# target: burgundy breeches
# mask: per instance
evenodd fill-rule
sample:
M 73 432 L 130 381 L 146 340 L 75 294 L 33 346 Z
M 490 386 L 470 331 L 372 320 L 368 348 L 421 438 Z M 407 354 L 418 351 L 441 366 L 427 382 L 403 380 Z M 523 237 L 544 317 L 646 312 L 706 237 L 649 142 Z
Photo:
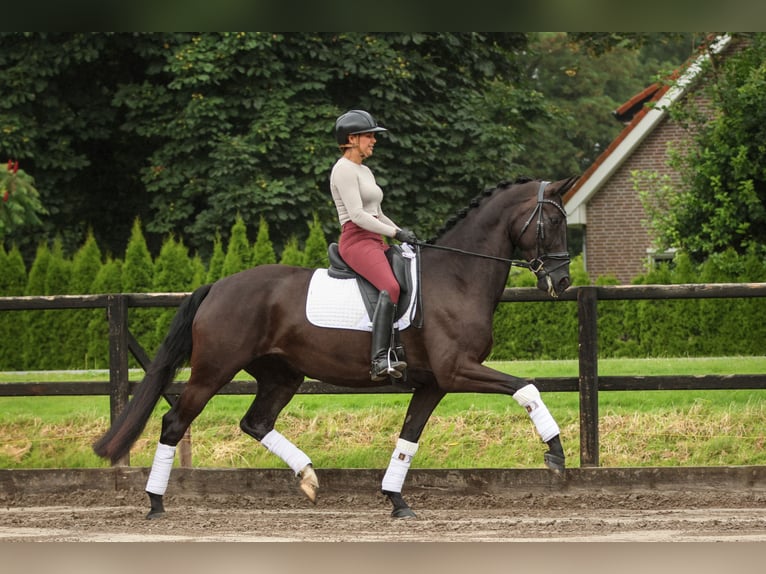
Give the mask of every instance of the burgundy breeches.
M 339 253 L 349 266 L 380 290 L 387 290 L 394 305 L 398 303 L 400 292 L 400 288 L 385 253 L 389 246 L 385 244 L 381 235 L 366 230 L 351 222 L 347 222 L 343 226 L 339 242 Z

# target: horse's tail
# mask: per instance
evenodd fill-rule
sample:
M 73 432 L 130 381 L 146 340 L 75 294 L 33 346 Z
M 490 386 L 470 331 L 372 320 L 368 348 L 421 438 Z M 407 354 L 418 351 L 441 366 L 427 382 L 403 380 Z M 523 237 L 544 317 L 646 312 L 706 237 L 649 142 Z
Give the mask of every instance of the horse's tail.
M 109 459 L 114 463 L 126 455 L 143 430 L 153 410 L 163 393 L 178 371 L 190 357 L 192 349 L 192 323 L 198 309 L 212 285 L 208 284 L 198 288 L 181 304 L 173 320 L 169 330 L 149 368 L 130 401 L 103 436 L 94 443 L 93 448 L 96 454 Z

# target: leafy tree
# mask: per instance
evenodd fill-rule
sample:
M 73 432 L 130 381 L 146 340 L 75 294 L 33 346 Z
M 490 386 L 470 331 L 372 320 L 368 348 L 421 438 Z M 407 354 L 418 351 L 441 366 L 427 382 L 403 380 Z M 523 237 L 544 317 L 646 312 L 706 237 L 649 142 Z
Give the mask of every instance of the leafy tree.
M 42 218 L 45 236 L 51 241 L 56 234 L 61 235 L 65 251 L 72 252 L 81 244 L 89 227 L 93 228 L 96 237 L 112 251 L 123 250 L 133 217 L 144 214 L 146 202 L 139 177 L 140 167 L 146 161 L 141 149 L 147 144 L 140 135 L 121 129 L 121 113 L 112 102 L 119 84 L 143 81 L 143 52 L 160 38 L 131 33 L 37 32 L 2 32 L 0 36 L 0 120 L 3 136 L 0 140 L 0 157 L 16 158 L 34 175 L 41 202 L 50 213 Z M 38 237 L 20 229 L 8 236 L 24 251 L 33 251 Z
M 47 212 L 40 201 L 38 192 L 34 185 L 33 179 L 22 170 L 20 170 L 18 161 L 8 160 L 7 170 L 0 170 L 0 240 L 18 230 L 28 230 L 41 225 L 40 217 Z
M 675 150 L 674 164 L 684 177 L 684 189 L 669 197 L 669 215 L 659 223 L 659 240 L 662 244 L 684 249 L 698 262 L 714 254 L 733 249 L 740 254 L 754 250 L 762 255 L 766 254 L 766 146 L 766 127 L 762 120 L 766 112 L 766 35 L 759 33 L 748 36 L 750 43 L 737 52 L 724 57 L 713 56 L 705 68 L 705 83 L 700 85 L 701 98 L 688 98 L 683 106 L 676 106 L 670 111 L 675 119 L 689 127 L 693 144 Z
M 130 222 L 136 215 L 145 221 L 155 251 L 165 233 L 183 234 L 197 250 L 209 248 L 208 238 L 239 212 L 248 221 L 266 217 L 280 246 L 318 210 L 323 221 L 333 221 L 326 179 L 337 151 L 331 131 L 335 117 L 350 107 L 366 107 L 392 128 L 391 135 L 376 167 L 391 196 L 389 212 L 396 218 L 411 214 L 422 230 L 435 226 L 462 201 L 490 182 L 507 177 L 518 148 L 513 142 L 509 109 L 521 124 L 531 103 L 522 99 L 512 108 L 486 105 L 481 96 L 485 84 L 499 81 L 518 86 L 523 80 L 517 60 L 527 44 L 525 33 L 14 33 L 0 33 L 0 122 L 5 128 L 0 153 L 29 162 L 50 215 L 44 221 L 48 235 L 65 229 L 64 244 L 74 251 L 89 226 L 108 251 L 117 252 L 129 234 Z
M 269 226 L 265 219 L 261 217 L 258 229 L 256 240 L 253 246 L 253 250 L 251 264 L 253 266 L 276 263 L 276 256 L 269 234 Z

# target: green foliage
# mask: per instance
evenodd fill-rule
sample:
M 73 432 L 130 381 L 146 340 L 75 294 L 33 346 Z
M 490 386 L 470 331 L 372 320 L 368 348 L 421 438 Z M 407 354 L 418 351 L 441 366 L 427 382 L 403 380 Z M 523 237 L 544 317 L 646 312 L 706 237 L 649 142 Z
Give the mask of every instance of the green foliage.
M 19 312 L 0 312 L 0 369 L 11 370 L 23 370 L 23 354 L 15 343 L 24 335 L 19 324 L 23 325 L 23 314 Z M 3 247 L 0 243 L 0 296 L 23 296 L 27 279 L 25 266 L 19 250 L 14 246 L 8 254 Z
M 169 236 L 164 243 L 154 265 L 154 273 L 153 292 L 187 292 L 192 290 L 195 279 L 195 269 L 188 254 L 188 250 L 181 241 L 176 241 L 173 236 Z M 164 338 L 177 311 L 175 308 L 157 310 L 154 335 L 150 348 L 157 348 Z
M 63 324 L 67 334 L 67 341 L 66 350 L 69 360 L 66 364 L 70 368 L 88 368 L 90 361 L 88 361 L 90 341 L 89 326 L 95 317 L 103 320 L 104 315 L 102 310 L 79 309 L 66 312 L 63 316 Z M 74 256 L 72 260 L 72 271 L 69 286 L 69 294 L 86 294 L 90 293 L 96 278 L 102 266 L 100 250 L 93 234 L 89 233 L 84 243 Z
M 216 231 L 213 244 L 212 256 L 210 258 L 206 276 L 206 282 L 211 283 L 223 277 L 223 268 L 226 255 L 224 254 L 223 244 L 220 233 Z
M 265 219 L 261 217 L 258 229 L 256 240 L 253 246 L 253 250 L 251 264 L 253 266 L 276 263 L 276 255 L 269 236 L 269 226 Z
M 247 236 L 247 227 L 243 218 L 238 214 L 233 225 L 232 225 L 225 257 L 222 269 L 222 276 L 228 276 L 248 268 L 251 263 L 251 248 Z
M 5 171 L 0 168 L 0 241 L 7 235 L 22 229 L 27 232 L 41 225 L 40 217 L 48 213 L 40 201 L 38 190 L 34 187 L 34 179 L 18 167 L 18 161 L 9 160 Z
M 0 296 L 23 296 L 27 282 L 27 274 L 23 259 L 18 248 L 14 245 L 9 253 L 5 249 L 0 243 Z
M 88 325 L 88 365 L 95 369 L 104 369 L 109 367 L 109 330 L 106 316 L 103 311 L 99 310 L 93 314 Z M 91 287 L 91 292 L 95 294 L 110 293 L 122 293 L 122 260 L 107 258 L 106 262 L 100 267 Z M 134 326 L 130 325 L 131 332 Z
M 705 69 L 705 84 L 699 89 L 708 101 L 703 106 L 698 98 L 688 98 L 683 106 L 677 106 L 670 110 L 676 120 L 690 127 L 694 145 L 681 147 L 674 152 L 674 165 L 684 176 L 684 188 L 673 205 L 673 217 L 662 226 L 663 240 L 685 250 L 699 263 L 712 255 L 732 248 L 741 255 L 753 249 L 766 254 L 766 143 L 766 127 L 762 120 L 766 111 L 766 34 L 747 34 L 750 43 L 740 51 L 724 57 L 713 57 Z M 712 114 L 705 112 L 708 106 L 713 110 Z
M 303 265 L 310 268 L 324 268 L 329 266 L 328 248 L 328 244 L 317 214 L 315 212 L 312 223 L 309 226 L 309 234 L 304 246 L 304 261 Z
M 122 268 L 122 287 L 124 293 L 144 293 L 152 291 L 153 285 L 154 264 L 143 234 L 141 222 L 137 217 L 134 221 L 129 242 L 125 251 L 125 256 Z M 138 309 L 134 308 L 129 310 L 129 321 L 131 332 L 142 346 L 150 353 L 155 335 L 155 322 L 160 311 L 156 309 Z
M 305 255 L 300 249 L 297 237 L 291 236 L 285 245 L 279 263 L 285 265 L 289 265 L 303 267 L 305 262 Z
M 616 301 L 598 301 L 599 357 L 660 357 L 760 355 L 766 331 L 762 318 L 766 310 L 766 298 L 744 298 L 738 299 L 642 300 Z M 542 302 L 537 303 L 506 303 L 499 305 L 494 317 L 495 341 L 491 356 L 492 360 L 516 360 L 577 359 L 577 309 L 573 302 Z M 730 249 L 697 266 L 687 254 L 679 253 L 672 265 L 663 264 L 635 280 L 635 284 L 667 284 L 761 282 L 766 278 L 766 264 L 754 251 L 743 258 Z M 514 271 L 509 278 L 509 287 L 532 287 L 535 282 L 531 273 Z M 574 285 L 589 285 L 588 277 L 579 271 L 582 262 L 575 257 L 570 268 Z M 597 278 L 596 285 L 617 284 L 613 277 Z

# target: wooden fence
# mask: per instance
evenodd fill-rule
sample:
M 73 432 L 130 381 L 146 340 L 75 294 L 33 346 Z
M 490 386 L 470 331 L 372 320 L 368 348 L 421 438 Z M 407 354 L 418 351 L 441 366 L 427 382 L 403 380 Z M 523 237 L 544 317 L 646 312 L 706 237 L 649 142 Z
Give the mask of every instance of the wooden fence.
M 618 376 L 598 377 L 598 302 L 605 300 L 653 300 L 766 297 L 766 283 L 723 283 L 719 284 L 585 286 L 571 288 L 556 301 L 534 288 L 509 288 L 504 291 L 501 302 L 575 301 L 578 307 L 579 377 L 538 378 L 535 383 L 546 392 L 578 392 L 580 399 L 580 466 L 587 467 L 599 466 L 598 396 L 600 391 L 661 390 L 766 389 L 766 374 L 751 375 L 653 376 Z M 154 293 L 147 294 L 66 295 L 56 296 L 0 297 L 0 311 L 100 308 L 106 309 L 109 326 L 109 382 L 21 382 L 0 384 L 0 396 L 109 395 L 112 420 L 124 408 L 137 383 L 129 380 L 128 360 L 130 352 L 145 370 L 151 360 L 128 330 L 128 309 L 132 307 L 176 307 L 189 293 Z M 354 389 L 339 387 L 318 381 L 305 381 L 299 390 L 299 394 L 360 394 L 402 392 L 389 386 Z M 257 382 L 231 381 L 219 393 L 254 395 L 257 391 Z M 188 435 L 179 447 L 181 466 L 191 466 L 190 441 Z M 172 382 L 164 396 L 171 405 L 183 388 L 184 382 Z

